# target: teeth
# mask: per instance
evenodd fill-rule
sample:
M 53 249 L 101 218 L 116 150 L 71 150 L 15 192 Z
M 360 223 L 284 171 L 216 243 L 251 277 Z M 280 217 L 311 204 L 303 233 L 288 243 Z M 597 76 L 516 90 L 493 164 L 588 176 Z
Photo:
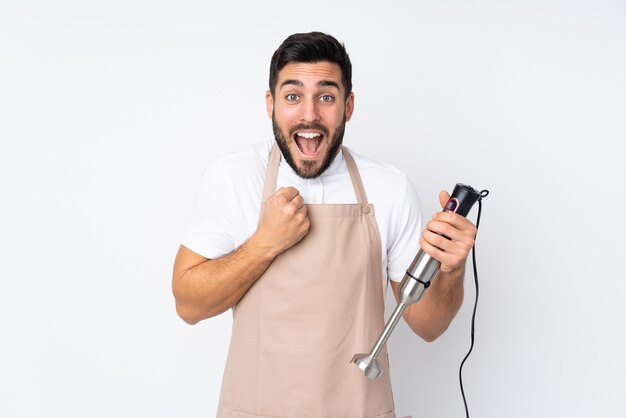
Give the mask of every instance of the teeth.
M 309 139 L 317 137 L 322 135 L 319 133 L 312 133 L 314 132 L 308 133 L 304 132 L 300 132 L 296 134 L 301 137 L 303 137 Z

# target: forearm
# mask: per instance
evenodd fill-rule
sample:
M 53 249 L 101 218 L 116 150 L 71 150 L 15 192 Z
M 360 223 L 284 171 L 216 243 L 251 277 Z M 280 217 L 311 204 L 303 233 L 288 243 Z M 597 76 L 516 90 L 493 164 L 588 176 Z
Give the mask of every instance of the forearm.
M 432 219 L 427 224 L 420 241 L 420 248 L 433 258 L 441 263 L 439 271 L 432 281 L 431 285 L 424 293 L 420 300 L 406 309 L 404 315 L 405 319 L 412 329 L 426 341 L 433 341 L 445 332 L 461 306 L 464 292 L 463 281 L 467 257 L 474 244 L 476 233 L 476 227 L 468 220 L 462 216 L 453 212 L 439 212 L 434 214 Z M 441 192 L 439 198 L 443 209 L 450 198 L 448 192 Z
M 298 190 L 292 187 L 280 188 L 264 202 L 262 218 L 259 226 L 250 239 L 231 254 L 212 260 L 206 259 L 181 245 L 174 265 L 173 282 L 173 290 L 176 301 L 177 312 L 182 319 L 191 324 L 222 313 L 237 303 L 254 283 L 265 271 L 276 257 L 302 239 L 308 232 L 310 225 L 304 200 L 299 194 Z
M 463 301 L 464 290 L 463 286 L 464 268 L 453 272 L 447 273 L 439 271 L 432 281 L 431 285 L 423 294 L 422 298 L 416 303 L 408 306 L 403 315 L 406 321 L 414 332 L 427 341 L 433 341 L 445 332 L 449 325 L 456 315 Z
M 238 302 L 246 292 L 270 265 L 275 256 L 264 248 L 256 244 L 253 237 L 234 252 L 219 258 L 209 260 L 205 259 L 198 264 L 188 268 L 177 268 L 178 261 L 182 251 L 191 251 L 181 246 L 177 260 L 173 280 L 173 291 L 179 316 L 188 323 L 194 324 L 200 321 L 217 315 L 227 310 Z

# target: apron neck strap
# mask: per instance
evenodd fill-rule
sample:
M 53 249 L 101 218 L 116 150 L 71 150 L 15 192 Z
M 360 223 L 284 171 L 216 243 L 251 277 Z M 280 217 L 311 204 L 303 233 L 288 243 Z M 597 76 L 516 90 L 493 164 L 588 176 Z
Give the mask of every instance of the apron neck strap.
M 276 191 L 277 178 L 279 165 L 281 156 L 280 151 L 276 143 L 272 147 L 270 153 L 266 170 L 264 186 L 262 198 L 262 204 Z
M 281 157 L 280 149 L 278 147 L 276 143 L 272 147 L 269 157 L 262 198 L 262 202 L 265 202 L 276 190 L 278 170 Z M 342 147 L 343 156 L 347 166 L 355 193 L 359 204 L 368 204 L 367 198 L 360 174 L 353 158 L 349 152 L 345 147 Z
M 368 204 L 368 200 L 366 194 L 359 171 L 353 158 L 349 151 L 344 147 L 342 147 L 343 156 L 346 162 L 358 203 L 364 205 Z

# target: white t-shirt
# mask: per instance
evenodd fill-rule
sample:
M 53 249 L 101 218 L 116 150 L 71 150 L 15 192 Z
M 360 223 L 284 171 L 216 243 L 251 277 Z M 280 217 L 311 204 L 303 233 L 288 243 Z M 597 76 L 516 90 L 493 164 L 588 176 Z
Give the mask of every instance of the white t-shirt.
M 253 145 L 213 161 L 204 170 L 197 194 L 195 208 L 183 242 L 184 246 L 206 258 L 213 259 L 229 254 L 245 242 L 257 229 L 265 174 L 273 140 Z M 382 244 L 383 288 L 388 278 L 394 281 L 401 280 L 418 250 L 421 231 L 421 212 L 419 198 L 407 175 L 390 166 L 376 163 L 351 151 L 360 173 L 369 203 L 373 204 Z M 281 157 L 276 188 L 292 186 L 299 190 L 306 204 L 337 204 L 358 203 L 344 158 L 341 151 L 327 170 L 316 179 L 304 179 L 298 176 Z

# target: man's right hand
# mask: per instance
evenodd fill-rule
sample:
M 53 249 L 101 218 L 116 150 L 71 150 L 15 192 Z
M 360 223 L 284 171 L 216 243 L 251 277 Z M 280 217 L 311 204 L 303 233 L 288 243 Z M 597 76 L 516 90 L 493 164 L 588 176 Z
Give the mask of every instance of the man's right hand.
M 173 289 L 178 313 L 187 323 L 194 324 L 201 320 L 220 314 L 237 303 L 249 288 L 267 269 L 275 257 L 301 240 L 309 231 L 310 223 L 304 202 L 297 189 L 290 187 L 278 189 L 265 203 L 259 226 L 250 239 L 230 254 L 214 259 L 208 259 L 181 245 L 175 261 L 173 276 Z
M 279 189 L 267 199 L 263 206 L 261 220 L 258 228 L 251 240 L 257 248 L 266 250 L 271 257 L 275 257 L 297 243 L 308 233 L 310 226 L 310 222 L 304 200 L 297 189 L 293 187 L 288 187 Z

